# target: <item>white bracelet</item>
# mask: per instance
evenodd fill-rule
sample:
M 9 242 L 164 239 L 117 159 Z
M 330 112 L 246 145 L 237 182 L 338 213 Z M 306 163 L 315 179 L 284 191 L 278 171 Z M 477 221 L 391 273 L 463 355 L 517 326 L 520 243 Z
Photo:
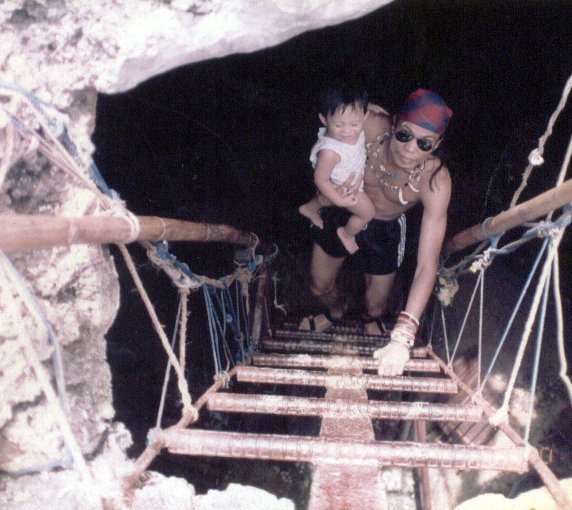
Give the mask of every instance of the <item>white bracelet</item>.
M 412 320 L 417 326 L 418 327 L 420 326 L 420 322 L 419 321 L 414 315 L 406 311 L 401 311 L 399 315 L 403 315 L 402 314 Z

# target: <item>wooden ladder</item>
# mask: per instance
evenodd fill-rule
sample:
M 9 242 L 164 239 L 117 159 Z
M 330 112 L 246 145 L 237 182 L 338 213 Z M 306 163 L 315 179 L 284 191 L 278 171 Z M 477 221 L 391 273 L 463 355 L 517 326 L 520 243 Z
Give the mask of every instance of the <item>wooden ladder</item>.
M 432 466 L 460 470 L 491 470 L 525 472 L 528 468 L 524 448 L 520 446 L 502 448 L 469 444 L 427 443 L 425 421 L 452 422 L 475 424 L 483 421 L 483 406 L 470 403 L 433 403 L 430 398 L 437 394 L 456 395 L 459 391 L 459 385 L 432 351 L 425 348 L 415 348 L 402 377 L 385 377 L 377 375 L 372 352 L 388 341 L 386 337 L 356 334 L 347 329 L 337 328 L 328 334 L 295 330 L 279 330 L 261 340 L 262 353 L 252 354 L 248 365 L 237 367 L 233 375 L 242 387 L 265 385 L 320 387 L 326 388 L 324 398 L 213 391 L 205 397 L 208 410 L 229 413 L 243 413 L 321 417 L 320 436 L 246 433 L 174 428 L 158 431 L 160 441 L 171 453 L 187 455 L 303 462 L 312 463 L 313 471 L 308 508 L 312 510 L 339 509 L 388 509 L 387 497 L 381 475 L 385 467 L 417 468 L 420 472 L 422 508 L 431 509 L 430 490 L 427 469 Z M 372 420 L 414 420 L 416 441 L 375 441 Z M 368 399 L 368 389 L 388 395 L 403 392 L 424 396 L 425 400 L 411 402 Z

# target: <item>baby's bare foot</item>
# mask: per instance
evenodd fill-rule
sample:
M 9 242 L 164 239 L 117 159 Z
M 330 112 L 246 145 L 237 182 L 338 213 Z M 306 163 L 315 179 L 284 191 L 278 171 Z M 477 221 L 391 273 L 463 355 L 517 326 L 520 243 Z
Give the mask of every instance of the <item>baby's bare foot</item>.
M 347 251 L 351 254 L 355 253 L 359 248 L 355 240 L 355 236 L 351 236 L 346 233 L 344 227 L 339 227 L 336 232 L 342 243 Z
M 309 207 L 305 204 L 299 207 L 300 214 L 301 214 L 309 219 L 313 225 L 317 226 L 318 228 L 323 229 L 323 221 L 320 215 L 314 210 Z

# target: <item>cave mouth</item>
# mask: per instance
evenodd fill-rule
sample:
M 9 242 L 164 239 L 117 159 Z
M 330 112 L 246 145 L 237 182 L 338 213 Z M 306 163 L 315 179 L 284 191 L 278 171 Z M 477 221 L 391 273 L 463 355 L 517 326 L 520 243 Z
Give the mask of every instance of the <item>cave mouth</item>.
M 282 279 L 281 298 L 295 317 L 308 307 L 306 292 L 310 242 L 307 224 L 297 213 L 297 207 L 314 194 L 308 155 L 319 126 L 314 106 L 315 94 L 323 83 L 341 76 L 360 78 L 374 102 L 395 112 L 408 92 L 420 86 L 438 91 L 456 112 L 445 140 L 453 182 L 449 234 L 457 232 L 505 209 L 519 183 L 530 150 L 535 147 L 572 71 L 572 49 L 569 34 L 572 6 L 569 2 L 498 2 L 486 8 L 473 2 L 446 1 L 435 4 L 396 1 L 358 20 L 306 33 L 276 47 L 188 65 L 153 78 L 123 94 L 98 96 L 94 159 L 109 186 L 118 192 L 133 213 L 232 225 L 253 232 L 280 248 L 276 269 Z M 133 284 L 118 263 L 124 300 L 108 339 L 108 356 L 112 371 L 116 418 L 126 423 L 134 438 L 133 456 L 143 449 L 148 428 L 153 428 L 165 364 L 150 327 L 146 326 L 142 305 L 131 291 Z M 532 175 L 525 199 L 553 186 L 572 122 L 571 107 L 566 108 L 546 149 L 543 170 Z M 170 251 L 197 273 L 218 276 L 228 269 L 233 250 L 173 242 Z M 137 255 L 140 267 L 166 321 L 174 320 L 176 295 L 166 278 L 160 278 L 141 253 Z M 156 466 L 163 472 L 189 478 L 189 471 L 200 474 L 191 481 L 201 490 L 229 481 L 203 464 L 185 464 L 162 456 Z M 415 263 L 413 255 L 420 212 L 410 211 L 410 250 L 400 279 L 405 287 Z M 197 343 L 192 373 L 199 374 L 198 388 L 211 383 L 206 368 L 210 363 L 205 345 Z M 354 309 L 359 308 L 362 285 L 349 264 L 344 273 L 346 290 L 354 295 Z M 524 249 L 508 265 L 511 271 L 522 274 L 533 251 Z M 562 261 L 572 268 L 572 245 L 568 231 L 562 245 Z M 563 296 L 570 296 L 570 278 L 563 278 Z M 294 480 L 303 480 L 304 468 L 289 473 Z M 173 398 L 166 411 L 176 417 L 177 403 Z M 219 472 L 229 471 L 229 463 L 220 463 Z M 199 299 L 189 307 L 202 307 Z

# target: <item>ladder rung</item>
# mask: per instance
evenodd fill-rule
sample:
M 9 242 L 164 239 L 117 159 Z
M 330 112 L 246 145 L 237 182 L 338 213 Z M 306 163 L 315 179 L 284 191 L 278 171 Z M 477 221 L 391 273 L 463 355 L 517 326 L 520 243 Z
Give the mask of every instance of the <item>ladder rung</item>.
M 213 411 L 285 415 L 294 416 L 322 416 L 326 415 L 342 417 L 365 416 L 376 419 L 405 420 L 450 421 L 462 421 L 479 422 L 482 417 L 482 408 L 472 405 L 439 404 L 427 402 L 398 402 L 376 401 L 360 401 L 341 399 L 308 398 L 274 395 L 239 394 L 223 393 L 214 393 L 209 396 L 208 403 L 208 408 Z
M 359 374 L 331 374 L 323 372 L 288 369 L 278 369 L 251 367 L 237 367 L 237 380 L 244 382 L 274 384 L 286 384 L 308 386 L 318 386 L 341 389 L 365 389 L 387 391 L 399 391 L 433 393 L 456 393 L 458 389 L 454 381 L 446 378 L 412 377 L 397 376 L 393 377 Z
M 309 340 L 283 341 L 278 340 L 264 339 L 262 344 L 264 348 L 269 350 L 290 351 L 302 351 L 328 353 L 335 349 L 336 354 L 345 355 L 356 355 L 371 356 L 376 349 L 382 347 L 383 344 L 375 346 L 371 345 L 362 345 L 358 343 L 324 342 Z M 427 351 L 425 347 L 418 347 L 411 351 L 412 357 L 416 357 L 423 358 L 427 356 Z
M 335 339 L 338 341 L 347 342 L 379 345 L 387 343 L 389 339 L 389 335 L 370 335 L 333 332 L 324 332 L 301 330 L 275 330 L 275 337 L 278 339 L 285 339 L 289 340 L 298 339 L 307 339 L 327 341 L 332 341 Z
M 298 367 L 313 368 L 344 368 L 347 366 L 357 366 L 364 370 L 376 370 L 378 366 L 379 362 L 372 358 L 363 358 L 352 356 L 330 356 L 316 355 L 312 356 L 303 354 L 277 354 L 255 353 L 251 358 L 254 364 L 258 366 L 276 366 L 292 368 Z M 439 365 L 435 360 L 427 359 L 412 358 L 405 364 L 405 371 L 418 372 L 426 372 L 439 373 L 440 369 Z
M 171 429 L 157 433 L 165 443 L 168 451 L 175 454 L 217 457 L 227 457 L 285 461 L 310 462 L 315 464 L 360 465 L 380 464 L 386 466 L 419 467 L 438 467 L 469 470 L 496 470 L 522 472 L 527 470 L 524 447 L 501 448 L 495 447 L 404 442 L 353 441 L 319 437 L 249 434 L 188 429 Z

